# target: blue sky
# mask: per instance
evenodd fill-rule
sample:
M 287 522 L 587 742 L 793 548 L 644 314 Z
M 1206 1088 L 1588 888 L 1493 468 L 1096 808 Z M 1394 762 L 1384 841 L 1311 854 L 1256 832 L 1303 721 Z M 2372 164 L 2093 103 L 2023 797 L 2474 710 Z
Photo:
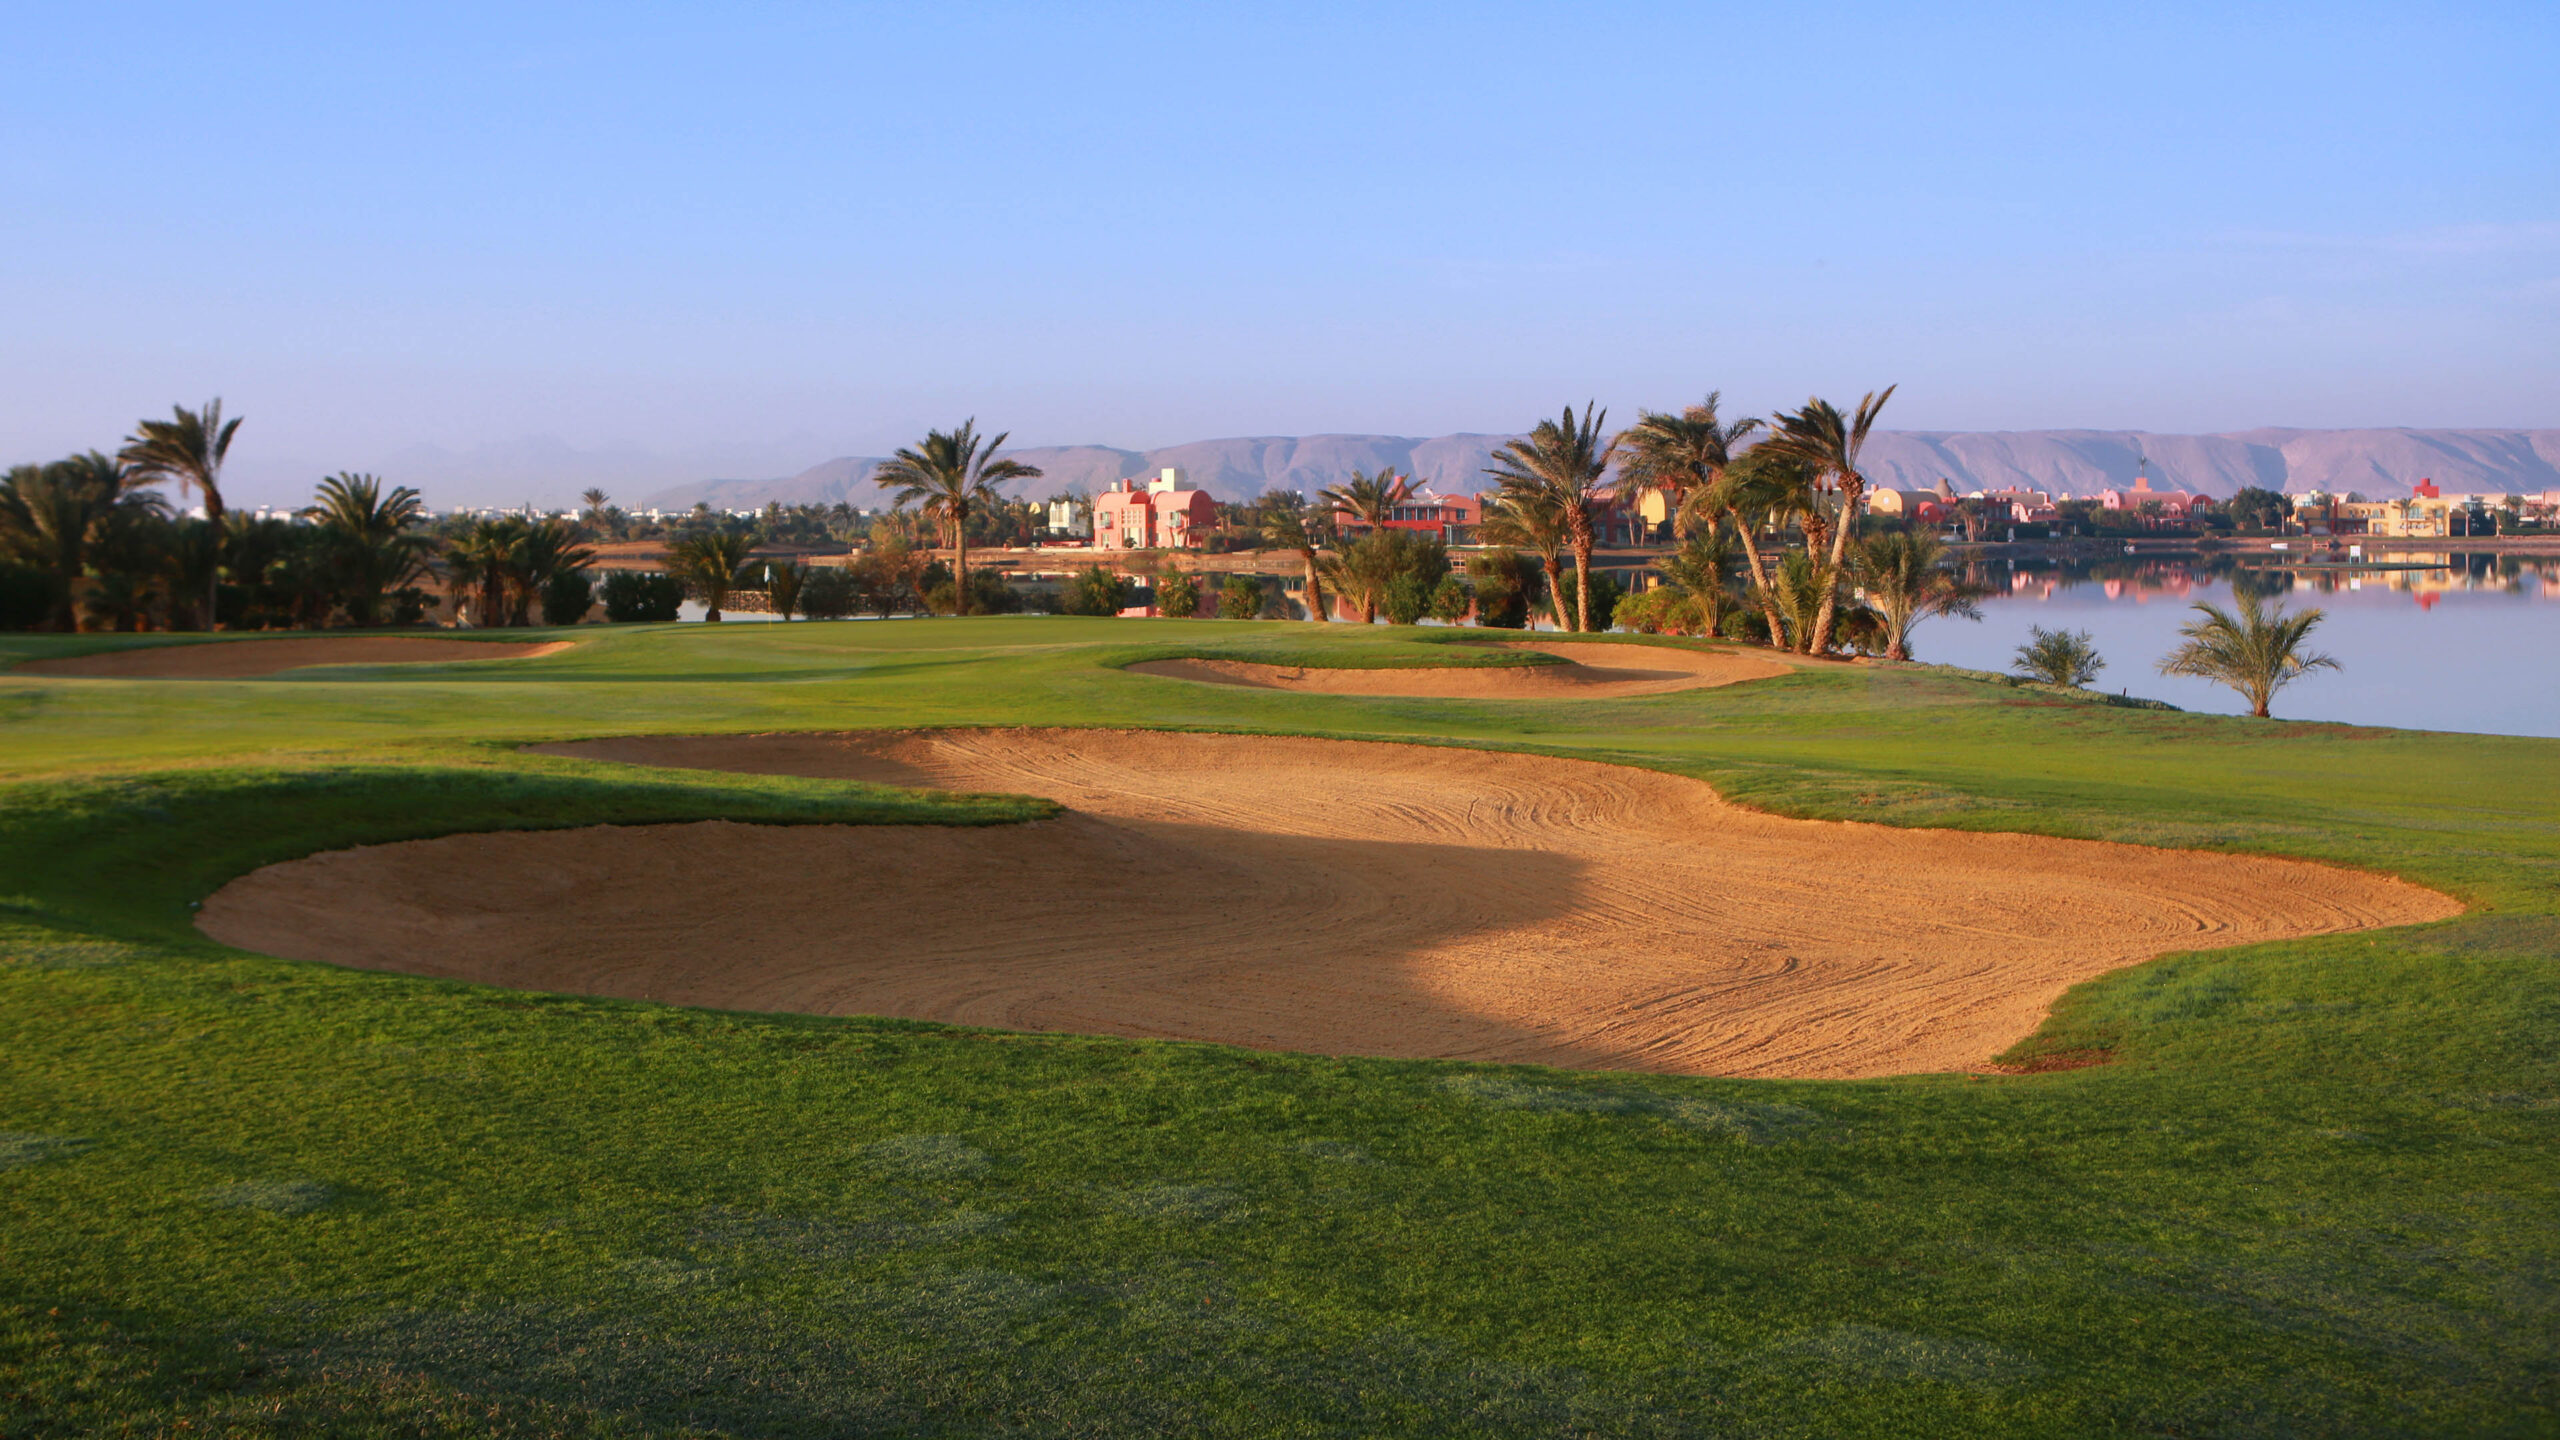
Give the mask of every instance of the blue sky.
M 239 474 L 283 501 L 336 468 L 375 469 L 446 499 L 542 497 L 593 480 L 779 474 L 973 414 L 1029 443 L 1165 444 L 1231 434 L 1505 431 L 1589 395 L 1628 413 L 1718 388 L 1750 409 L 1901 383 L 1889 421 L 1902 428 L 2560 425 L 2560 5 L 2250 6 L 1611 6 L 5 6 L 11 82 L 0 90 L 0 460 L 114 443 L 139 415 L 218 393 L 244 415 Z

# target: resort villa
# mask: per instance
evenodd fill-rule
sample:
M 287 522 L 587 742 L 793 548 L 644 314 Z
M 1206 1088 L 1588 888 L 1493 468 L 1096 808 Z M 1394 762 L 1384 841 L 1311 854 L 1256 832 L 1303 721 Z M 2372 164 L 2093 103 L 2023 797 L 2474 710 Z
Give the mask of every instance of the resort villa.
M 2431 479 L 2421 479 L 2407 498 L 2381 501 L 2334 501 L 2318 496 L 2331 534 L 2399 538 L 2442 538 L 2495 535 L 2498 529 L 2497 513 L 2512 500 L 2523 501 L 2526 497 L 2486 494 L 2444 494 Z M 2305 508 L 2304 502 L 2297 502 L 2297 513 Z
M 1167 467 L 1143 487 L 1134 479 L 1123 479 L 1092 502 L 1093 545 L 1098 550 L 1122 550 L 1203 548 L 1218 522 L 1216 503 L 1208 492 L 1187 487 L 1180 469 Z
M 1390 508 L 1381 528 L 1411 531 L 1432 536 L 1450 544 L 1466 543 L 1482 519 L 1481 496 L 1448 496 L 1426 486 L 1413 490 L 1402 503 Z M 1333 517 L 1336 527 L 1346 535 L 1356 535 L 1370 528 L 1346 510 L 1335 510 Z
M 2147 475 L 2139 475 L 2131 489 L 2104 489 L 2097 496 L 2104 510 L 2147 517 L 2158 524 L 2182 524 L 2190 519 L 2193 511 L 2198 505 L 2211 503 L 2211 496 L 2182 490 L 2156 491 L 2150 487 Z

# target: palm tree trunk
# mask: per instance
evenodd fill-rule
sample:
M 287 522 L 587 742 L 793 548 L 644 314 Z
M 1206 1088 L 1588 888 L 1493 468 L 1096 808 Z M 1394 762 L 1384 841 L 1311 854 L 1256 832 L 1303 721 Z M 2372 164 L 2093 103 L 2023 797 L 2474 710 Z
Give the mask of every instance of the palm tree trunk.
M 1319 576 L 1316 551 L 1311 547 L 1300 551 L 1305 571 L 1305 592 L 1310 618 L 1318 622 L 1330 622 L 1330 617 L 1324 599 Z
M 1550 554 L 1541 556 L 1542 567 L 1548 583 L 1551 604 L 1559 632 L 1571 633 L 1572 628 L 1571 621 L 1565 606 L 1561 580 L 1562 573 L 1559 556 Z
M 1579 632 L 1587 633 L 1591 630 L 1589 607 L 1590 590 L 1589 573 L 1592 544 L 1588 538 L 1578 537 L 1573 544 L 1577 586 L 1577 598 L 1576 609 Z
M 208 523 L 213 527 L 214 547 L 213 563 L 208 567 L 206 600 L 203 615 L 204 630 L 209 633 L 219 630 L 218 605 L 220 582 L 220 556 L 225 510 L 218 492 L 208 485 L 203 487 Z
M 1737 511 L 1734 515 L 1737 531 L 1742 543 L 1753 582 L 1753 587 L 1768 629 L 1768 646 L 1785 650 L 1784 633 L 1765 566 L 1753 535 L 1753 526 Z
M 1862 479 L 1853 472 L 1847 472 L 1841 478 L 1841 512 L 1832 539 L 1828 581 L 1806 654 L 1821 654 L 1828 650 L 1836 610 L 1842 566 L 1849 537 L 1855 527 L 1858 501 L 1863 489 Z
M 965 617 L 969 612 L 969 595 L 967 583 L 967 552 L 964 516 L 954 523 L 955 557 L 955 618 Z

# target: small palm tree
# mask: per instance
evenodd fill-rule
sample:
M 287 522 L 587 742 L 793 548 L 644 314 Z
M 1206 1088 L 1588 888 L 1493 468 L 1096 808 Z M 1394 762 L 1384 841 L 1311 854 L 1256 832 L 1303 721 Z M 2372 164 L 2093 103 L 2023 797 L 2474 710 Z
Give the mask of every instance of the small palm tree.
M 196 411 L 173 406 L 173 418 L 166 421 L 141 420 L 117 457 L 146 479 L 163 479 L 176 483 L 182 492 L 191 487 L 201 491 L 208 521 L 221 533 L 226 509 L 220 489 L 220 473 L 241 418 L 224 421 L 218 396 Z M 213 629 L 219 582 L 218 570 L 206 583 L 205 628 Z
M 706 606 L 706 622 L 721 622 L 721 610 L 753 547 L 749 536 L 715 530 L 686 537 L 670 547 L 668 568 L 701 596 Z
M 1829 402 L 1814 397 L 1801 410 L 1781 413 L 1769 438 L 1759 448 L 1776 456 L 1796 460 L 1815 470 L 1827 489 L 1835 489 L 1839 498 L 1836 517 L 1829 520 L 1829 556 L 1822 569 L 1835 578 L 1841 571 L 1866 485 L 1857 461 L 1881 411 L 1897 387 L 1888 385 L 1883 391 L 1866 394 L 1853 416 L 1846 416 Z M 1818 654 L 1830 647 L 1837 592 L 1825 596 L 1815 622 L 1802 647 L 1806 654 Z
M 1574 556 L 1577 597 L 1575 630 L 1590 630 L 1590 561 L 1596 541 L 1596 513 L 1603 501 L 1601 482 L 1615 459 L 1616 439 L 1603 439 L 1606 414 L 1589 402 L 1578 418 L 1571 406 L 1565 407 L 1560 420 L 1541 420 L 1529 436 L 1510 442 L 1495 451 L 1486 473 L 1498 481 L 1504 494 L 1549 511 L 1561 524 L 1564 542 Z
M 581 543 L 582 536 L 575 526 L 556 517 L 526 523 L 514 539 L 508 557 L 505 579 L 510 625 L 529 625 L 534 601 L 559 574 L 587 569 L 596 553 Z
M 1040 477 L 1042 470 L 1015 460 L 996 458 L 1010 432 L 983 440 L 976 434 L 973 417 L 951 432 L 931 431 L 920 447 L 903 448 L 874 475 L 878 485 L 896 490 L 895 506 L 913 504 L 948 528 L 955 541 L 955 614 L 968 612 L 967 523 L 983 506 L 1002 503 L 1000 482 Z
M 1560 632 L 1574 629 L 1565 605 L 1560 562 L 1566 545 L 1566 526 L 1562 515 L 1540 495 L 1524 492 L 1499 494 L 1485 504 L 1481 535 L 1486 544 L 1527 551 L 1539 557 L 1555 622 Z
M 600 488 L 591 487 L 582 492 L 580 498 L 584 508 L 581 517 L 583 523 L 592 531 L 601 532 L 606 525 L 611 496 Z
M 483 628 L 494 628 L 506 624 L 505 596 L 516 561 L 516 548 L 527 526 L 520 517 L 505 516 L 472 520 L 446 548 L 444 562 L 449 587 L 458 599 L 466 594 L 475 597 L 474 623 Z
M 2062 686 L 2079 687 L 2088 685 L 2105 666 L 2087 631 L 2048 630 L 2041 626 L 2031 626 L 2029 643 L 2016 649 L 2014 672 L 2024 678 Z
M 1399 554 L 1383 531 L 1373 531 L 1319 561 L 1318 574 L 1344 604 L 1356 612 L 1362 625 L 1374 624 L 1396 576 L 1395 564 Z
M 771 566 L 768 588 L 772 608 L 781 621 L 789 622 L 800 607 L 810 568 L 800 563 L 786 560 Z
M 1703 635 L 1711 638 L 1724 628 L 1724 616 L 1730 597 L 1726 587 L 1734 546 L 1724 535 L 1712 529 L 1690 535 L 1683 547 L 1658 563 L 1667 584 L 1694 608 Z
M 2161 674 L 2201 677 L 2237 690 L 2250 702 L 2253 718 L 2268 718 L 2272 695 L 2311 670 L 2341 668 L 2334 658 L 2303 649 L 2303 641 L 2325 616 L 2317 607 L 2288 615 L 2280 606 L 2270 612 L 2256 592 L 2238 590 L 2236 614 L 2202 602 L 2193 607 L 2200 617 L 2180 629 L 2184 644 L 2160 663 Z
M 1397 477 L 1391 467 L 1383 467 L 1372 476 L 1354 467 L 1350 482 L 1321 490 L 1317 498 L 1332 511 L 1350 514 L 1355 524 L 1377 529 L 1386 523 L 1395 507 L 1404 503 L 1412 493 L 1411 477 Z
M 1966 579 L 1939 564 L 1944 547 L 1932 536 L 1897 533 L 1867 537 L 1856 553 L 1858 583 L 1881 620 L 1888 660 L 1910 660 L 1909 633 L 1922 619 L 1945 615 L 1980 621 L 1978 601 L 1985 592 Z

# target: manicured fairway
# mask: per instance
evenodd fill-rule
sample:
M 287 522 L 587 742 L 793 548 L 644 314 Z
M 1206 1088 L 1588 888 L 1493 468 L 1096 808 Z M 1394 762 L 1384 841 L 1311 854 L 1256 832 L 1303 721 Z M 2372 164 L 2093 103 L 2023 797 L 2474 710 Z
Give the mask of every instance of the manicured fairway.
M 2526 1435 L 2560 1430 L 2560 745 L 2113 709 L 1928 674 L 1845 667 L 1633 699 L 1511 702 L 1304 694 L 1125 673 L 1129 661 L 1199 656 L 1265 664 L 1519 663 L 1424 645 L 1448 632 L 1028 618 L 510 633 L 583 642 L 543 659 L 298 671 L 243 681 L 0 677 L 0 1434 Z M 1441 741 L 1654 766 L 1787 814 L 2253 850 L 2381 869 L 2460 897 L 2470 913 L 2428 926 L 2171 957 L 2084 984 L 2015 1056 L 2113 1061 L 2035 1074 L 1759 1082 L 1337 1058 L 541 996 L 250 957 L 200 939 L 189 906 L 259 864 L 352 844 L 487 829 L 684 820 L 1003 823 L 1049 814 L 1047 802 L 593 763 L 518 748 L 588 736 L 984 724 L 1153 726 Z M 109 648 L 104 637 L 5 638 L 5 659 Z M 1848 856 L 1825 879 L 1858 903 Z

